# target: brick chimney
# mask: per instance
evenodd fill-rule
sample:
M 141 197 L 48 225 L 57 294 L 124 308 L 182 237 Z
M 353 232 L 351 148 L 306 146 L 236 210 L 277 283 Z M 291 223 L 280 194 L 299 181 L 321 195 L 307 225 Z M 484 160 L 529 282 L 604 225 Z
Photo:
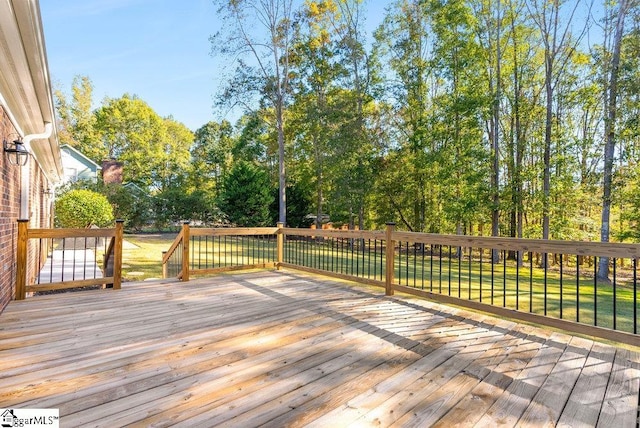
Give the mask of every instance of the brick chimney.
M 103 180 L 104 184 L 122 184 L 123 180 L 123 162 L 112 160 L 106 160 L 102 162 L 102 172 Z

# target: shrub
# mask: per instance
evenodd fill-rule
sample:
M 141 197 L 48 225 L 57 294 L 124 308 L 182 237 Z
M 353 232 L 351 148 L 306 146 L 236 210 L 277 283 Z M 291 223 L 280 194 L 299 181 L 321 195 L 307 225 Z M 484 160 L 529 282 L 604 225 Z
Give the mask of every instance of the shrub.
M 107 198 L 103 195 L 89 190 L 78 189 L 67 192 L 58 199 L 55 204 L 55 218 L 56 226 L 70 228 L 84 228 L 94 225 L 101 227 L 105 227 L 111 225 L 114 220 L 113 209 Z

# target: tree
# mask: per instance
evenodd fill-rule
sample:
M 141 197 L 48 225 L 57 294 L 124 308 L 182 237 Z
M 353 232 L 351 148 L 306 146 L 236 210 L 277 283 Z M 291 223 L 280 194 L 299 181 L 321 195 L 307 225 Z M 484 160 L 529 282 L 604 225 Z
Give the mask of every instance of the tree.
M 633 239 L 636 243 L 640 238 L 640 197 L 637 190 L 640 186 L 640 119 L 640 56 L 640 29 L 634 25 L 624 36 L 624 40 L 621 47 L 618 86 L 618 95 L 619 105 L 617 109 L 616 131 L 618 146 L 618 167 L 612 183 L 617 190 L 618 198 L 612 200 L 612 205 L 617 202 L 620 207 L 620 229 L 616 235 L 622 240 Z M 614 235 L 613 231 L 609 232 Z
M 271 200 L 270 183 L 268 174 L 262 169 L 254 164 L 244 161 L 240 161 L 235 164 L 223 181 L 223 186 L 218 197 L 218 205 L 221 211 L 226 215 L 230 222 L 239 226 L 267 226 L 270 222 L 269 208 Z
M 153 198 L 155 213 L 155 221 L 157 226 L 164 227 L 168 224 L 196 220 L 206 224 L 219 224 L 224 223 L 220 212 L 211 193 L 201 189 L 191 189 L 187 190 L 185 185 L 169 187 L 158 193 Z
M 55 222 L 58 227 L 73 228 L 85 228 L 94 225 L 101 227 L 105 227 L 113 223 L 114 219 L 112 208 L 108 200 L 104 195 L 89 190 L 77 189 L 66 193 L 56 200 L 55 205 Z
M 525 210 L 525 157 L 527 153 L 527 143 L 537 118 L 535 113 L 538 103 L 539 93 L 537 79 L 536 43 L 534 39 L 535 30 L 531 26 L 527 16 L 523 12 L 525 7 L 524 0 L 509 0 L 505 14 L 506 25 L 504 34 L 509 42 L 504 51 L 504 57 L 511 61 L 505 61 L 503 80 L 504 89 L 503 93 L 505 101 L 502 114 L 505 132 L 505 152 L 507 171 L 506 181 L 510 202 L 509 211 L 509 236 L 516 238 L 523 238 Z M 509 253 L 509 258 L 516 259 L 516 255 L 513 251 Z M 522 263 L 521 253 L 517 258 L 518 263 Z
M 157 160 L 158 168 L 151 171 L 151 180 L 155 188 L 161 191 L 171 187 L 178 187 L 183 184 L 187 176 L 191 161 L 190 149 L 194 139 L 194 134 L 183 124 L 170 117 L 163 119 L 164 130 L 160 144 L 162 149 Z
M 305 183 L 289 180 L 288 184 L 287 195 L 288 202 L 287 205 L 287 219 L 289 227 L 298 228 L 305 228 L 310 226 L 314 222 L 308 217 L 312 210 L 312 191 Z M 274 187 L 272 193 L 272 203 L 270 207 L 272 224 L 277 221 L 278 215 L 278 189 Z
M 152 204 L 152 198 L 147 194 L 142 192 L 138 192 L 118 184 L 104 184 L 100 183 L 97 187 L 107 198 L 113 209 L 114 214 L 116 218 L 123 220 L 123 226 L 128 230 L 139 231 L 151 223 L 153 219 Z
M 433 151 L 433 141 L 429 138 L 428 127 L 430 116 L 433 112 L 429 97 L 431 70 L 429 66 L 430 54 L 430 42 L 428 37 L 431 33 L 429 26 L 430 20 L 426 14 L 424 2 L 416 0 L 401 0 L 393 4 L 382 24 L 375 32 L 376 42 L 376 55 L 380 55 L 382 61 L 387 63 L 393 74 L 386 78 L 387 92 L 386 97 L 393 105 L 397 140 L 387 141 L 387 161 L 383 172 L 390 175 L 379 177 L 380 189 L 386 196 L 397 217 L 406 228 L 412 231 L 437 231 L 439 222 L 439 214 L 436 200 L 435 181 L 429 180 L 434 170 L 429 169 L 430 164 L 437 168 L 437 164 L 432 164 L 430 155 Z
M 93 85 L 88 76 L 76 76 L 73 80 L 71 89 L 72 93 L 70 102 L 64 93 L 59 89 L 55 91 L 55 105 L 58 119 L 58 132 L 61 143 L 70 145 L 78 150 L 91 159 L 98 163 L 105 159 L 105 154 L 103 148 L 97 143 L 96 124 L 96 118 L 92 108 Z
M 606 85 L 604 91 L 605 127 L 604 165 L 601 234 L 601 242 L 608 242 L 610 235 L 610 212 L 611 208 L 613 167 L 616 138 L 615 126 L 617 115 L 619 66 L 623 35 L 625 30 L 624 25 L 625 19 L 633 0 L 620 0 L 617 10 L 617 16 L 613 38 L 610 68 L 608 68 Z M 599 263 L 597 277 L 604 280 L 608 279 L 609 265 L 609 258 L 601 257 Z
M 334 169 L 334 174 L 338 174 L 339 184 L 333 187 L 339 191 L 336 196 L 342 196 L 349 207 L 350 225 L 353 226 L 353 213 L 357 213 L 359 229 L 365 229 L 365 205 L 373 190 L 371 184 L 375 180 L 374 159 L 378 154 L 380 145 L 376 143 L 370 124 L 374 121 L 374 117 L 377 111 L 374 100 L 374 94 L 380 87 L 380 65 L 374 51 L 367 51 L 365 39 L 364 2 L 360 0 L 337 0 L 333 2 L 336 6 L 333 16 L 333 23 L 337 46 L 337 57 L 344 71 L 338 75 L 340 86 L 346 90 L 339 92 L 342 96 L 341 106 L 344 125 L 340 127 L 338 150 L 332 163 L 339 167 Z
M 586 23 L 581 32 L 578 33 L 577 37 L 573 37 L 570 31 L 574 15 L 581 5 L 582 1 L 576 1 L 570 4 L 570 10 L 560 11 L 567 3 L 562 0 L 531 0 L 528 4 L 533 19 L 539 29 L 544 49 L 544 59 L 545 113 L 544 151 L 543 160 L 544 165 L 543 174 L 543 214 L 542 239 L 549 239 L 550 219 L 551 163 L 552 136 L 554 121 L 554 103 L 556 96 L 556 87 L 576 50 L 578 44 L 586 32 Z M 561 22 L 564 15 L 566 22 Z
M 193 144 L 191 148 L 191 184 L 196 188 L 210 190 L 214 196 L 217 192 L 221 181 L 226 174 L 231 165 L 232 159 L 232 151 L 236 141 L 233 135 L 233 126 L 225 120 L 219 123 L 211 121 L 196 130 Z
M 490 113 L 484 114 L 483 118 L 485 122 L 488 144 L 491 155 L 491 174 L 490 178 L 491 194 L 491 236 L 498 236 L 500 232 L 501 186 L 501 180 L 500 145 L 501 141 L 500 124 L 502 114 L 503 80 L 502 64 L 504 60 L 503 55 L 503 39 L 502 35 L 504 15 L 501 0 L 480 0 L 471 3 L 477 22 L 478 43 L 484 51 L 484 74 L 486 81 L 486 90 L 491 98 L 491 104 Z M 499 260 L 498 250 L 492 250 L 492 261 L 496 264 Z
M 219 7 L 218 13 L 224 16 L 227 27 L 225 32 L 218 32 L 211 39 L 214 51 L 237 58 L 238 65 L 235 76 L 221 96 L 222 104 L 246 101 L 247 94 L 259 95 L 268 102 L 272 110 L 273 124 L 276 128 L 278 145 L 279 222 L 286 223 L 286 185 L 285 162 L 285 119 L 290 87 L 289 57 L 294 36 L 293 0 L 214 0 Z M 245 62 L 242 57 L 247 52 L 254 66 Z
M 126 94 L 118 99 L 107 99 L 101 108 L 96 111 L 96 128 L 99 132 L 101 148 L 104 154 L 104 159 L 116 159 L 125 163 L 124 176 L 126 181 L 133 182 L 143 187 L 160 187 L 164 184 L 160 176 L 161 172 L 166 166 L 165 144 L 168 140 L 166 122 L 146 103 L 137 97 Z
M 336 57 L 337 51 L 336 41 L 330 31 L 330 22 L 337 9 L 333 2 L 311 2 L 306 4 L 301 14 L 301 28 L 291 54 L 293 100 L 290 110 L 290 122 L 295 153 L 294 160 L 298 175 L 302 177 L 315 188 L 316 227 L 321 228 L 322 217 L 325 212 L 324 202 L 328 189 L 331 185 L 330 176 L 327 172 L 334 147 L 331 143 L 336 137 L 336 130 L 343 122 L 339 112 L 334 103 L 335 98 L 340 89 L 337 85 L 337 78 L 343 70 Z
M 464 227 L 479 219 L 489 206 L 483 202 L 496 194 L 496 188 L 489 190 L 486 185 L 495 168 L 488 168 L 491 153 L 483 145 L 482 117 L 489 111 L 495 100 L 476 89 L 483 85 L 483 57 L 481 48 L 475 36 L 477 29 L 472 11 L 463 0 L 456 0 L 445 2 L 436 0 L 431 2 L 430 13 L 433 17 L 434 49 L 434 72 L 441 80 L 440 91 L 434 98 L 434 107 L 437 112 L 432 120 L 432 139 L 438 141 L 437 148 L 438 161 L 442 166 L 438 180 L 442 183 L 440 197 L 448 202 L 442 210 L 454 226 L 457 234 L 462 234 Z

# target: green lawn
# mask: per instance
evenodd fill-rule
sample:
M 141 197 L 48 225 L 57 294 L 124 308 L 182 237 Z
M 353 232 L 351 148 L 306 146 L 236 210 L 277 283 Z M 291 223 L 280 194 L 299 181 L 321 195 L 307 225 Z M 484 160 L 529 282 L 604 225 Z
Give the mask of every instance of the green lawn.
M 396 271 L 396 276 L 402 284 L 440 293 L 519 310 L 610 328 L 614 328 L 614 312 L 615 314 L 615 329 L 633 332 L 633 285 L 627 280 L 616 279 L 615 291 L 612 283 L 594 281 L 593 270 L 576 275 L 575 268 L 569 272 L 564 266 L 562 276 L 558 266 L 553 266 L 545 273 L 544 269 L 527 265 L 517 268 L 514 262 L 493 265 L 486 260 L 482 265 L 476 259 L 469 264 L 468 259 L 458 263 L 457 259 L 435 259 L 432 266 L 429 259 L 428 266 L 413 266 L 415 257 L 403 258 L 404 265 Z M 594 319 L 594 308 L 597 308 L 597 318 Z
M 155 278 L 162 278 L 162 252 L 168 250 L 178 233 L 171 234 L 154 234 L 124 235 L 125 242 L 123 246 L 123 279 L 126 281 L 137 281 Z

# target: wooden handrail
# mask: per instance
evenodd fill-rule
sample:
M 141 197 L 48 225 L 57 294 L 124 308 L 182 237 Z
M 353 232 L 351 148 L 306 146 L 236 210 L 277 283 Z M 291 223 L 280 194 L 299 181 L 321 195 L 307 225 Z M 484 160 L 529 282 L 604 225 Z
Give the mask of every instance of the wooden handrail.
M 16 268 L 16 281 L 15 300 L 23 300 L 26 298 L 27 280 L 28 248 L 28 220 L 20 219 L 18 223 L 17 255 L 16 260 L 17 267 Z
M 294 236 L 323 237 L 334 238 L 357 239 L 369 239 L 386 240 L 386 232 L 384 231 L 345 230 L 331 229 L 323 230 L 325 229 L 308 229 L 286 228 L 281 229 L 281 233 Z
M 181 230 L 174 240 L 172 244 L 168 250 L 167 251 L 163 251 L 163 255 L 162 260 L 163 265 L 167 263 L 171 257 L 182 241 L 183 239 L 183 230 L 185 229 L 181 229 Z
M 176 277 L 184 281 L 189 281 L 189 248 L 190 230 L 189 223 L 185 221 L 179 233 L 168 250 L 162 252 L 162 272 L 163 278 L 166 278 L 168 270 L 167 268 L 167 264 L 178 248 L 182 245 L 182 265 L 181 270 Z
M 190 236 L 217 236 L 232 235 L 239 236 L 262 235 L 272 235 L 277 233 L 278 229 L 277 227 L 256 227 L 252 228 L 190 228 Z
M 98 284 L 112 283 L 114 289 L 120 288 L 122 275 L 122 260 L 123 220 L 117 220 L 115 228 L 107 229 L 91 229 L 71 228 L 49 229 L 29 229 L 27 220 L 18 220 L 18 232 L 16 266 L 16 289 L 15 300 L 22 300 L 26 298 L 27 292 L 64 289 L 79 287 Z M 28 266 L 29 262 L 28 255 L 29 239 L 63 239 L 67 238 L 112 238 L 103 259 L 103 269 L 105 269 L 113 257 L 113 272 L 105 272 L 105 278 L 96 278 L 82 279 L 43 284 L 28 284 Z
M 394 278 L 395 246 L 393 238 L 395 229 L 395 223 L 387 223 L 385 238 L 387 243 L 386 248 L 386 266 L 385 270 L 386 274 L 385 281 L 385 293 L 388 297 L 394 294 L 393 283 L 394 285 Z
M 394 232 L 393 236 L 396 241 L 400 241 L 460 247 L 488 248 L 502 250 L 508 250 L 539 253 L 564 254 L 618 258 L 640 258 L 640 244 L 611 243 L 572 241 L 546 240 L 499 237 L 484 237 L 461 235 L 446 235 L 410 232 Z
M 61 228 L 57 229 L 28 229 L 28 239 L 51 238 L 67 238 L 74 237 L 89 238 L 100 237 L 104 238 L 113 237 L 115 234 L 115 229 L 92 229 L 70 228 Z M 122 222 L 122 220 L 117 220 L 116 225 L 118 221 Z
M 221 236 L 230 235 L 239 236 L 262 235 L 279 235 L 313 237 L 321 237 L 339 239 L 367 239 L 398 242 L 408 242 L 455 247 L 491 248 L 491 249 L 553 254 L 566 254 L 580 256 L 590 256 L 616 258 L 640 259 L 640 244 L 612 243 L 569 241 L 526 239 L 501 237 L 485 237 L 461 235 L 446 235 L 400 231 L 392 230 L 390 236 L 388 230 L 384 231 L 301 229 L 284 227 L 276 228 L 267 227 L 261 228 L 183 228 L 177 238 L 163 257 L 163 264 L 167 262 L 179 244 L 184 239 L 185 229 L 192 236 Z M 188 250 L 183 249 L 186 255 Z
M 575 241 L 545 240 L 502 237 L 486 237 L 462 235 L 449 235 L 399 231 L 394 230 L 392 235 L 393 241 L 398 241 L 459 247 L 489 248 L 501 250 L 508 250 L 539 253 L 583 255 L 602 257 L 640 259 L 640 244 L 591 242 Z M 309 236 L 350 239 L 354 238 L 387 240 L 386 231 L 332 230 L 283 228 L 281 232 L 291 236 Z
M 351 271 L 333 270 L 333 263 L 328 271 L 321 262 L 317 265 L 287 261 L 282 266 L 340 278 L 349 278 L 355 281 L 385 287 L 385 295 L 392 295 L 396 291 L 417 295 L 450 304 L 454 304 L 521 320 L 562 328 L 568 331 L 622 341 L 636 345 L 640 344 L 640 334 L 636 334 L 636 309 L 638 302 L 636 298 L 636 268 L 640 255 L 640 244 L 586 242 L 449 235 L 396 231 L 393 224 L 388 224 L 385 232 L 299 229 L 285 228 L 280 232 L 292 236 L 310 236 L 342 239 L 356 237 L 365 238 L 369 237 L 387 242 L 375 248 L 384 249 L 385 258 L 384 275 L 379 278 L 361 275 L 351 267 Z M 580 281 L 580 275 L 586 275 L 580 268 L 582 261 L 578 260 L 575 268 L 566 268 L 564 286 L 569 289 L 575 286 L 575 293 L 584 286 L 593 288 L 592 294 L 603 289 L 603 294 L 593 295 L 592 320 L 583 311 L 589 308 L 589 294 L 583 293 L 577 295 L 571 307 L 560 306 L 559 318 L 551 305 L 552 314 L 547 315 L 547 270 L 544 271 L 543 285 L 544 301 L 535 305 L 544 305 L 534 309 L 518 306 L 518 298 L 521 294 L 518 284 L 521 277 L 516 264 L 513 272 L 507 274 L 507 257 L 504 253 L 502 272 L 496 282 L 503 289 L 498 291 L 502 301 L 494 303 L 493 262 L 484 275 L 491 275 L 490 283 L 484 291 L 491 291 L 490 302 L 482 299 L 482 264 L 477 274 L 480 280 L 478 295 L 471 297 L 472 257 L 470 252 L 465 263 L 465 286 L 468 279 L 468 298 L 460 295 L 461 285 L 461 261 L 454 261 L 457 267 L 457 279 L 451 279 L 451 249 L 456 247 L 468 249 L 494 249 L 502 251 L 515 251 L 532 254 L 561 255 L 596 258 L 603 257 L 624 260 L 632 260 L 631 271 L 626 273 L 626 278 L 619 267 L 616 287 L 615 263 L 613 281 L 601 283 L 594 274 L 585 281 Z M 427 267 L 441 273 L 441 269 L 449 270 L 449 278 L 432 279 L 439 284 L 433 288 L 429 274 L 427 286 L 423 275 L 421 287 L 417 285 L 420 278 L 416 277 L 416 261 L 411 268 L 408 259 L 419 256 L 439 259 L 438 266 Z M 633 308 L 631 316 L 628 302 L 626 313 L 627 321 L 623 320 L 625 312 L 616 312 L 616 305 L 622 305 L 625 300 L 616 300 L 616 291 L 621 294 L 625 289 L 628 294 L 633 293 Z M 516 282 L 516 302 L 507 303 L 505 298 L 511 290 L 507 290 L 507 280 Z M 433 255 L 433 246 L 448 247 L 450 251 L 443 268 L 442 253 Z M 560 305 L 564 304 L 561 296 L 572 296 L 563 290 L 563 265 L 560 257 Z M 598 304 L 613 305 L 612 314 L 597 312 L 596 300 Z M 427 244 L 432 246 L 428 251 L 417 246 L 409 249 L 410 244 Z M 616 319 L 618 327 L 624 322 L 633 324 L 632 329 L 627 324 L 626 331 L 616 327 Z M 563 314 L 563 308 L 569 312 L 575 307 L 577 312 L 574 316 Z M 537 297 L 530 295 L 533 286 L 529 285 L 529 306 Z M 458 288 L 458 297 L 451 293 L 452 285 Z M 315 252 L 324 258 L 327 253 L 320 250 Z M 530 265 L 529 278 L 533 275 L 533 264 Z M 354 251 L 351 247 L 349 259 L 353 260 Z M 550 291 L 550 296 L 557 296 L 557 291 Z M 414 271 L 412 287 L 410 269 Z M 630 292 L 629 284 L 624 284 L 625 280 L 633 285 Z M 581 307 L 579 300 L 581 295 L 584 300 Z M 395 279 L 395 273 L 404 277 Z M 483 263 L 481 255 L 477 262 Z M 366 259 L 362 255 L 363 267 Z M 607 300 L 607 293 L 613 294 Z M 329 258 L 334 254 L 329 250 Z M 517 279 L 510 279 L 515 274 Z M 443 280 L 445 284 L 441 290 Z
M 189 273 L 189 269 L 190 255 L 189 251 L 190 233 L 189 223 L 185 222 L 183 225 L 182 236 L 183 236 L 182 257 L 182 264 L 181 281 L 188 282 L 190 278 Z
M 260 235 L 264 236 L 273 235 L 277 237 L 278 247 L 276 251 L 276 259 L 275 266 L 281 265 L 284 257 L 283 246 L 282 224 L 278 227 L 216 228 L 191 228 L 188 222 L 185 222 L 178 235 L 174 240 L 168 250 L 162 252 L 162 263 L 163 279 L 168 275 L 167 264 L 182 243 L 182 265 L 177 277 L 183 281 L 189 281 L 191 271 L 190 264 L 190 243 L 191 237 L 253 236 Z M 196 273 L 203 274 L 253 267 L 255 268 L 262 267 L 266 267 L 266 263 L 258 263 L 245 266 L 239 266 L 209 269 L 196 269 Z
M 103 270 L 106 272 L 108 268 L 109 264 L 109 262 L 113 254 L 115 243 L 115 237 L 112 237 L 109 242 L 109 244 L 103 258 Z
M 113 288 L 117 290 L 121 289 L 122 273 L 122 261 L 123 239 L 124 230 L 123 229 L 123 220 L 116 220 L 115 238 L 115 243 L 113 252 L 114 254 L 114 270 L 113 275 L 114 277 Z
M 279 221 L 277 224 L 277 246 L 276 267 L 279 271 L 284 261 L 284 240 L 285 234 L 283 233 L 284 223 Z

